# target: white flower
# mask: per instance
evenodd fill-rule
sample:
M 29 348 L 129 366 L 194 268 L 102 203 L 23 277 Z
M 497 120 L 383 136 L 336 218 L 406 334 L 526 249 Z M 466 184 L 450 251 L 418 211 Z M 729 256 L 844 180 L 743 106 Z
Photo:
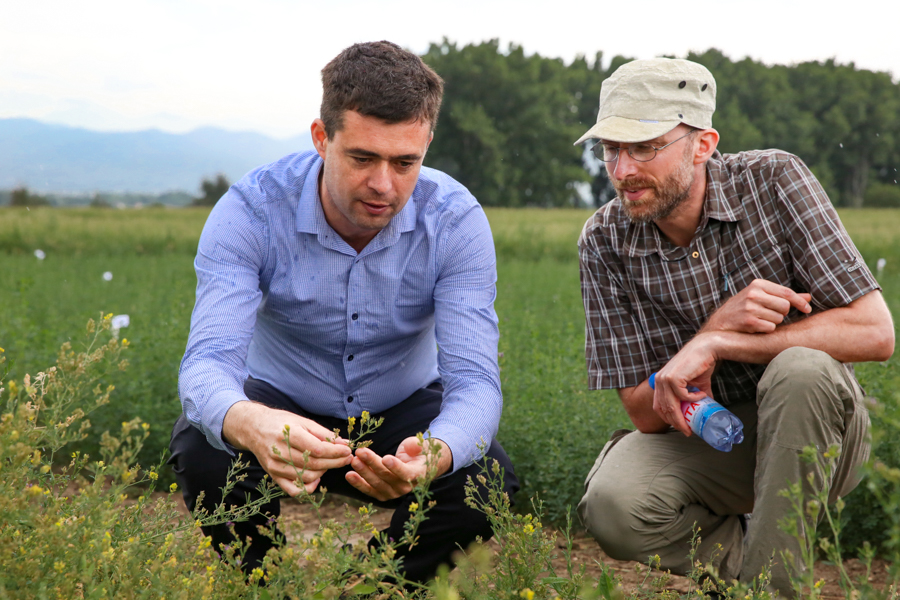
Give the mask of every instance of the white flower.
M 111 281 L 113 278 L 113 273 L 109 271 L 105 271 L 102 276 L 105 281 Z
M 40 249 L 36 249 L 34 252 L 34 256 L 38 259 L 43 261 L 46 257 L 46 255 L 44 251 Z
M 118 339 L 119 329 L 127 327 L 130 325 L 130 316 L 126 314 L 122 314 L 113 316 L 110 323 L 110 331 L 112 335 L 115 339 Z

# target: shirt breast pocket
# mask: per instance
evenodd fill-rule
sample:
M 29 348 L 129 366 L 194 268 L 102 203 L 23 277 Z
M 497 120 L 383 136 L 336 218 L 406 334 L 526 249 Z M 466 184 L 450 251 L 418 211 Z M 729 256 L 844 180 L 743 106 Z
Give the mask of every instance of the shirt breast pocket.
M 782 244 L 774 243 L 766 243 L 755 247 L 748 255 L 738 255 L 727 263 L 723 290 L 726 297 L 733 296 L 749 285 L 754 279 L 762 279 L 788 287 L 792 287 L 793 279 L 791 275 L 790 255 Z

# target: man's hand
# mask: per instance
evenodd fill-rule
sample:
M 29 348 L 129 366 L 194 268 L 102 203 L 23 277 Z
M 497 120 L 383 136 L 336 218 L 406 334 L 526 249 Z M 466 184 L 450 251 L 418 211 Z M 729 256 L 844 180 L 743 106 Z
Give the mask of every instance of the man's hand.
M 792 306 L 807 314 L 811 312 L 811 295 L 807 293 L 798 293 L 784 286 L 766 280 L 758 279 L 753 281 L 746 287 L 719 307 L 699 331 L 731 331 L 745 333 L 771 333 L 782 323 Z
M 336 437 L 334 433 L 311 420 L 286 411 L 271 408 L 255 402 L 243 401 L 233 405 L 226 414 L 222 432 L 223 438 L 237 448 L 252 452 L 265 470 L 286 494 L 294 497 L 303 491 L 297 484 L 297 470 L 305 467 L 301 483 L 308 493 L 314 492 L 325 470 L 346 466 L 353 458 L 346 440 Z M 285 443 L 283 433 L 288 425 L 290 446 Z M 305 451 L 309 451 L 309 459 L 304 466 L 303 455 Z M 292 461 L 294 466 L 289 465 L 288 460 Z
M 409 437 L 402 441 L 395 455 L 386 455 L 382 458 L 367 448 L 358 449 L 351 463 L 353 470 L 346 474 L 346 480 L 358 490 L 380 501 L 395 499 L 409 493 L 417 482 L 426 476 L 428 466 L 426 453 L 417 437 Z M 440 452 L 435 477 L 442 475 L 452 467 L 452 456 L 449 446 L 440 439 L 430 438 L 423 443 L 426 448 L 430 445 L 433 452 Z
M 681 401 L 700 401 L 704 396 L 711 395 L 711 377 L 717 361 L 713 346 L 709 342 L 709 336 L 700 333 L 680 350 L 656 375 L 653 403 L 653 410 L 667 423 L 687 436 L 692 434 L 681 410 Z M 688 392 L 689 385 L 698 388 L 700 392 Z

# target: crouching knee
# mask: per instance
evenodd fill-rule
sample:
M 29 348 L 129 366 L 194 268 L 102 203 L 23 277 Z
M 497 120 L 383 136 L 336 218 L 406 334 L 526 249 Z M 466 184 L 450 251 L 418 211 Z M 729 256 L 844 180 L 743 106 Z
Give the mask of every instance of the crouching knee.
M 835 422 L 836 426 L 841 426 L 845 410 L 852 407 L 853 389 L 847 373 L 840 363 L 824 352 L 808 348 L 794 347 L 783 351 L 770 362 L 758 386 L 758 404 L 760 408 L 760 418 L 775 417 L 780 421 L 791 423 L 802 422 L 811 418 Z M 849 400 L 850 406 L 844 406 Z
M 634 511 L 636 499 L 623 492 L 622 488 L 608 485 L 603 476 L 595 476 L 589 483 L 585 493 L 578 506 L 578 513 L 582 523 L 586 529 L 597 541 L 604 552 L 614 560 L 646 560 L 644 545 L 638 532 L 643 528 Z

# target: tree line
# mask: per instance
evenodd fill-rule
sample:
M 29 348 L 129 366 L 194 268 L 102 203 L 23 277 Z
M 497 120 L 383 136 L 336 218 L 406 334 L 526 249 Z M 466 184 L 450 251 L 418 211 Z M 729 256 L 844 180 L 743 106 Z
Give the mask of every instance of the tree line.
M 563 59 L 529 55 L 513 43 L 503 50 L 497 40 L 463 46 L 445 40 L 431 45 L 422 58 L 446 80 L 444 102 L 426 164 L 444 171 L 464 183 L 485 206 L 597 206 L 614 197 L 602 165 L 583 147 L 571 144 L 595 123 L 601 82 L 630 58 L 617 55 L 606 63 L 600 51 L 591 60 L 581 55 L 567 64 Z M 734 61 L 715 48 L 685 57 L 707 66 L 717 80 L 717 109 L 712 124 L 721 134 L 719 148 L 723 153 L 762 148 L 777 148 L 797 154 L 807 163 L 823 185 L 835 205 L 849 207 L 872 206 L 900 207 L 900 85 L 887 73 L 870 71 L 830 60 L 787 65 L 766 65 L 748 58 Z M 199 196 L 178 199 L 178 204 L 213 205 L 228 188 L 229 182 L 222 174 L 202 179 Z M 27 206 L 55 204 L 55 198 L 42 197 L 22 188 L 0 194 L 0 204 Z M 89 202 L 100 207 L 114 202 L 97 193 Z
M 571 143 L 595 123 L 601 82 L 630 58 L 615 55 L 604 67 L 602 51 L 591 60 L 580 56 L 567 65 L 562 59 L 527 54 L 515 43 L 503 50 L 496 40 L 460 47 L 446 40 L 430 47 L 422 58 L 446 80 L 444 104 L 426 163 L 449 173 L 466 185 L 483 204 L 490 206 L 573 206 L 602 203 L 613 196 L 603 168 L 583 147 L 574 147 Z M 869 71 L 831 61 L 802 63 L 794 66 L 769 65 L 747 58 L 734 62 L 717 49 L 685 57 L 708 67 L 717 80 L 717 109 L 712 125 L 722 134 L 719 148 L 723 153 L 762 148 L 777 148 L 797 154 L 810 166 L 837 206 L 900 206 L 900 102 L 900 86 L 886 73 Z

